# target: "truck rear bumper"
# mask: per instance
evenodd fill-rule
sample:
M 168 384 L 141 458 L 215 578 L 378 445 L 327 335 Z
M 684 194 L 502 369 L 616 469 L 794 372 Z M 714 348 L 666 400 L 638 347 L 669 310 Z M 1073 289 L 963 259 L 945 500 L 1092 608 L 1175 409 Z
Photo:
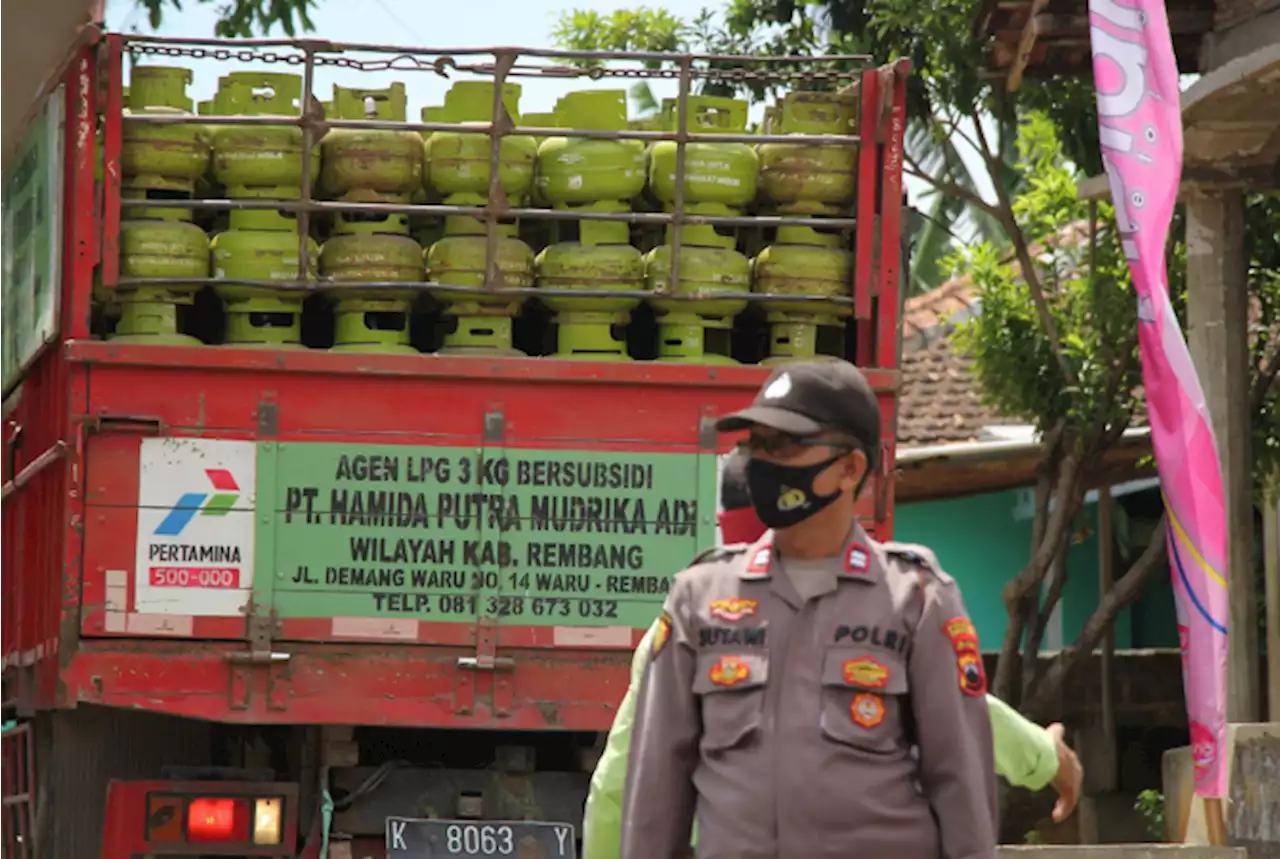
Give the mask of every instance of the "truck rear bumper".
M 249 655 L 244 645 L 232 642 L 131 641 L 82 642 L 63 673 L 60 705 L 71 708 L 82 702 L 225 722 L 261 724 L 345 724 L 526 730 L 608 731 L 628 678 L 629 652 L 503 650 L 511 660 L 496 671 L 460 668 L 457 660 L 475 652 L 461 648 L 372 645 L 348 646 L 275 644 L 289 659 L 259 663 L 237 660 L 232 654 Z

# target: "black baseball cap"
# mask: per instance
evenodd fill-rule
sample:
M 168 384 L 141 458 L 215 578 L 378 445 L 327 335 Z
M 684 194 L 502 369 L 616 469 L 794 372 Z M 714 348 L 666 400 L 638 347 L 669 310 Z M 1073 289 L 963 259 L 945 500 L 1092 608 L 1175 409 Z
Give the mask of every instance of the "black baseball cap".
M 764 426 L 797 436 L 809 436 L 824 431 L 844 432 L 863 443 L 868 454 L 873 455 L 878 451 L 880 439 L 880 411 L 876 396 L 860 370 L 849 362 L 837 359 L 788 363 L 778 367 L 768 378 L 749 407 L 723 417 L 717 423 L 718 432 L 731 432 L 747 429 L 754 425 Z

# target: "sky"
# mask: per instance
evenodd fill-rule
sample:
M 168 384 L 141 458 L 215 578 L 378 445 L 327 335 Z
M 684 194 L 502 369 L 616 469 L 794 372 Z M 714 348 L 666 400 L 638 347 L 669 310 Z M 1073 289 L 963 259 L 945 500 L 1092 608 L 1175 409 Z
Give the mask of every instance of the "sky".
M 538 48 L 550 47 L 550 37 L 561 11 L 574 8 L 574 0 L 462 0 L 448 3 L 437 0 L 319 0 L 312 17 L 316 36 L 351 43 L 373 43 L 435 47 L 479 47 L 505 45 Z M 451 82 L 429 72 L 366 72 L 320 68 L 316 75 L 316 95 L 329 101 L 334 83 L 348 87 L 383 88 L 395 81 L 403 81 L 407 89 L 410 119 L 418 119 L 421 107 L 440 104 Z M 627 89 L 630 83 L 523 79 L 520 107 L 522 112 L 551 111 L 557 98 L 569 91 L 585 89 Z M 187 0 L 180 11 L 167 6 L 159 35 L 212 37 L 220 2 L 198 3 Z M 145 12 L 132 0 L 109 0 L 105 11 L 108 28 L 113 31 L 150 33 Z M 180 64 L 193 68 L 194 80 L 188 92 L 197 102 L 212 97 L 219 76 L 232 68 L 232 63 L 169 60 L 164 64 Z M 661 0 L 661 5 L 677 16 L 691 18 L 713 0 Z M 578 0 L 578 6 L 603 13 L 639 5 L 643 0 Z M 659 98 L 676 95 L 675 82 L 657 81 L 653 88 Z
M 312 17 L 315 36 L 347 42 L 444 47 L 480 47 L 502 45 L 541 48 L 551 47 L 551 34 L 562 11 L 574 9 L 576 0 L 462 0 L 450 3 L 437 0 L 319 0 Z M 451 83 L 430 72 L 363 72 L 341 69 L 317 69 L 315 93 L 323 100 L 330 100 L 334 83 L 346 87 L 383 88 L 398 80 L 405 83 L 411 120 L 420 118 L 420 107 L 440 104 Z M 179 11 L 167 5 L 159 36 L 212 37 L 220 2 L 199 3 L 186 0 Z M 524 79 L 520 107 L 522 112 L 550 111 L 559 97 L 569 91 L 585 89 L 627 89 L 629 83 Z M 162 64 L 190 67 L 194 78 L 187 92 L 197 103 L 213 97 L 219 77 L 229 71 L 268 67 L 260 64 L 249 66 L 215 61 L 165 59 Z M 617 9 L 656 4 L 677 16 L 692 19 L 705 7 L 721 5 L 719 0 L 578 0 L 575 5 L 605 14 Z M 105 21 L 110 31 L 151 33 L 145 11 L 133 0 L 107 0 Z M 663 80 L 652 82 L 653 93 L 660 98 L 676 96 L 676 82 Z M 910 200 L 919 202 L 927 186 L 907 176 L 905 182 Z M 764 105 L 752 105 L 752 118 L 758 120 Z

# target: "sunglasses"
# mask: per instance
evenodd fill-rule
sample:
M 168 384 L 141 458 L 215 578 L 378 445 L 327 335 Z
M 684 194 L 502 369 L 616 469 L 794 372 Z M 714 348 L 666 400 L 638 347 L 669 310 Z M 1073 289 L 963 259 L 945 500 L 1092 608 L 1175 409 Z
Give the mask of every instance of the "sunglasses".
M 766 436 L 749 436 L 739 441 L 737 447 L 752 455 L 763 454 L 783 459 L 788 459 L 799 455 L 805 448 L 824 447 L 840 450 L 844 453 L 849 453 L 856 449 L 856 446 L 848 442 L 819 438 L 815 436 L 798 436 L 785 433 L 778 433 Z

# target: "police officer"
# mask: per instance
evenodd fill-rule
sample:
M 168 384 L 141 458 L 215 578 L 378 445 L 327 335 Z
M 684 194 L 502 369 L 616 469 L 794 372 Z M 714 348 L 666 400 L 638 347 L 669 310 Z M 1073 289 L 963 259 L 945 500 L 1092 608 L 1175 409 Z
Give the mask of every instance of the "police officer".
M 926 548 L 871 541 L 856 521 L 855 500 L 879 452 L 880 416 L 875 397 L 859 370 L 842 360 L 786 364 L 771 375 L 750 407 L 720 420 L 720 431 L 749 431 L 747 474 L 753 508 L 770 530 L 749 547 L 727 547 L 677 575 L 652 637 L 651 656 L 638 696 L 623 807 L 621 859 L 684 859 L 696 808 L 700 859 L 815 859 L 856 856 L 902 859 L 978 859 L 995 856 L 996 818 L 992 741 L 978 641 L 956 586 Z

